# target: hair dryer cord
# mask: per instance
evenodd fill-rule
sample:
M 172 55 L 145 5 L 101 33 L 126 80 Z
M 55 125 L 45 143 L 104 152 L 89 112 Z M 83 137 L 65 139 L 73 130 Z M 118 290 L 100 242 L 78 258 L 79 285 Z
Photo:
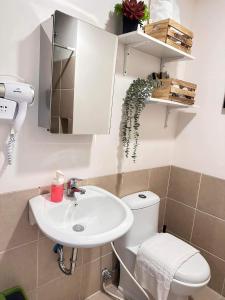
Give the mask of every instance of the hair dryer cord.
M 8 165 L 12 165 L 13 158 L 13 154 L 16 140 L 16 136 L 14 130 L 11 130 L 8 140 L 7 145 L 7 153 Z

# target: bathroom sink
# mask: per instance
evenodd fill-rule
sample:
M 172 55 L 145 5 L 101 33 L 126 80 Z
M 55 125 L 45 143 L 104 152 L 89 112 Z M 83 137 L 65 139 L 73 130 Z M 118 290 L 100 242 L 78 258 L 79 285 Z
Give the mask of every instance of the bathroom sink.
M 51 239 L 58 243 L 71 247 L 83 247 L 85 248 L 98 246 L 115 240 L 123 235 L 129 230 L 133 223 L 133 215 L 130 209 L 117 197 L 103 189 L 93 186 L 83 186 L 87 193 L 83 194 L 76 193 L 77 204 L 65 195 L 62 202 L 58 203 L 51 202 L 49 194 L 37 196 L 29 200 L 29 217 L 31 225 L 37 224 L 43 233 Z

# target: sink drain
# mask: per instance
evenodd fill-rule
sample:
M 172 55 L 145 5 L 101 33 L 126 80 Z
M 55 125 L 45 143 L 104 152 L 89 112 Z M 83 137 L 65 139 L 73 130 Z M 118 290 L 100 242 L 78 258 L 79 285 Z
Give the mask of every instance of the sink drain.
M 76 224 L 72 227 L 74 231 L 79 232 L 80 232 L 84 231 L 85 227 L 83 225 L 79 224 Z

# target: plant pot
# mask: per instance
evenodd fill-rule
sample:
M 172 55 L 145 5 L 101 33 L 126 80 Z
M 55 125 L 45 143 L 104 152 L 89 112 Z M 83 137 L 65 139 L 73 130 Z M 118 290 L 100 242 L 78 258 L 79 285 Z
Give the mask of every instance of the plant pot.
M 125 16 L 123 16 L 123 33 L 127 33 L 129 32 L 136 31 L 138 27 L 139 21 L 140 20 L 132 20 L 128 18 Z

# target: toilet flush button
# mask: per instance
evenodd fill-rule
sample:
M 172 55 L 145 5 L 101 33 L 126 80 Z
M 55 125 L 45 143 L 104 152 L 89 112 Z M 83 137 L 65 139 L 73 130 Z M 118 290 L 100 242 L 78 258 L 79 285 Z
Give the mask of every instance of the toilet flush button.
M 138 197 L 143 199 L 147 198 L 147 196 L 143 194 L 138 194 Z

